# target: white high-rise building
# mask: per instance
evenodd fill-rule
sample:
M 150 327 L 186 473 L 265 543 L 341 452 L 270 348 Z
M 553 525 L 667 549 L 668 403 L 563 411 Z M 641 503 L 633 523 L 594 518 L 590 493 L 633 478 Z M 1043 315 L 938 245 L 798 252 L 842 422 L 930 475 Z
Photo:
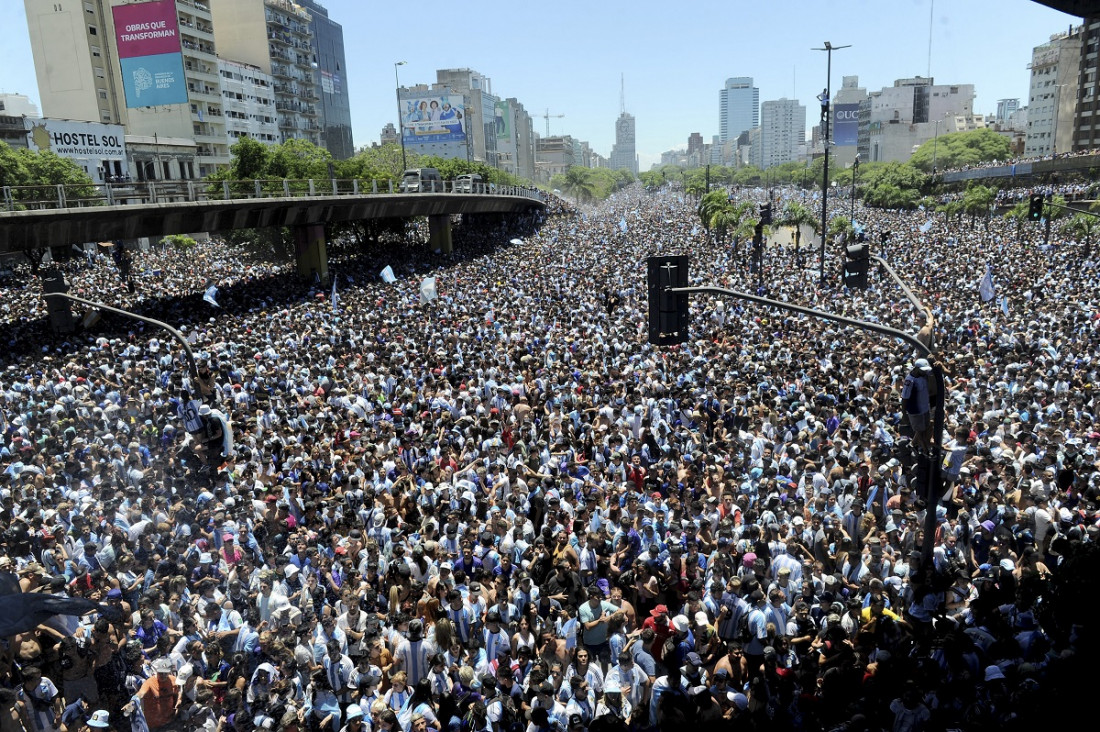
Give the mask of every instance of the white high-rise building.
M 766 168 L 797 160 L 801 149 L 805 142 L 806 118 L 806 108 L 796 100 L 783 99 L 767 101 L 762 104 L 761 117 L 761 167 Z
M 1050 155 L 1059 152 L 1068 152 L 1072 146 L 1081 55 L 1081 29 L 1079 25 L 1069 31 L 1053 35 L 1048 43 L 1035 47 L 1029 68 L 1031 73 L 1028 104 L 1028 115 L 1024 154 L 1028 157 Z
M 612 150 L 610 169 L 626 169 L 631 171 L 636 177 L 638 173 L 635 140 L 635 119 L 633 115 L 623 111 L 615 122 L 616 140 Z
M 40 116 L 38 108 L 27 96 L 20 94 L 0 94 L 0 115 L 15 117 L 19 117 L 23 116 L 36 118 Z
M 739 135 L 759 125 L 759 89 L 753 86 L 753 77 L 733 77 L 727 79 L 724 88 L 720 90 L 719 137 L 721 142 L 736 140 Z
M 233 144 L 242 137 L 249 137 L 267 144 L 278 144 L 280 140 L 278 117 L 273 88 L 274 79 L 255 66 L 219 58 L 218 64 L 223 100 L 223 106 L 229 145 Z

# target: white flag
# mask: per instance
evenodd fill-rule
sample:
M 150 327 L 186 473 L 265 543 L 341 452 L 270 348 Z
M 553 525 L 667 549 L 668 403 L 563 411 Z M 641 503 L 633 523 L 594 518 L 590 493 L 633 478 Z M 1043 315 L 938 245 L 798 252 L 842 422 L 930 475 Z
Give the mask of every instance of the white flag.
M 987 302 L 991 300 L 995 297 L 995 290 L 990 266 L 987 264 L 985 273 L 980 282 L 979 289 L 979 293 L 982 301 Z
M 203 300 L 214 307 L 220 307 L 215 298 L 218 292 L 216 285 L 210 285 L 205 292 Z
M 331 303 L 332 311 L 335 312 L 338 310 L 338 296 L 336 287 L 337 281 L 337 276 L 333 275 L 333 283 L 331 297 Z
M 391 284 L 397 281 L 393 271 L 391 266 L 387 265 L 380 273 L 381 278 L 387 283 Z
M 422 304 L 430 302 L 438 297 L 436 286 L 436 278 L 432 277 L 428 277 L 423 280 L 420 287 L 420 296 Z
M 927 233 L 931 229 L 933 225 L 933 221 L 930 219 L 919 227 L 922 233 Z
M 628 229 L 627 222 L 624 215 L 621 219 L 619 223 L 620 230 L 625 233 Z
M 1001 301 L 1001 309 L 1006 318 L 1010 316 L 1008 300 L 1007 296 L 1002 296 Z

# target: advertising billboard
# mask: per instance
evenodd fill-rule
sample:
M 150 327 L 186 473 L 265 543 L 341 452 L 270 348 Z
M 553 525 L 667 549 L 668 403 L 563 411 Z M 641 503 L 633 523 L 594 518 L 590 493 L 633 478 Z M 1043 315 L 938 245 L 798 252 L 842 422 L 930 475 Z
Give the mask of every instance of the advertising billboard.
M 24 118 L 25 127 L 28 133 L 28 149 L 40 151 L 51 151 L 62 157 L 73 158 L 86 158 L 96 160 L 125 158 L 124 129 L 121 125 L 109 125 L 89 122 L 35 118 Z
M 498 140 L 512 140 L 512 124 L 513 118 L 511 112 L 509 103 L 506 101 L 497 101 L 495 105 L 494 116 L 496 132 L 496 136 Z
M 116 40 L 127 107 L 134 108 L 186 103 L 188 99 L 181 49 L 181 42 L 174 0 L 153 0 L 149 2 L 116 6 L 112 8 L 116 34 Z
M 837 146 L 856 146 L 858 138 L 859 104 L 837 104 L 833 106 L 833 131 L 832 138 Z
M 402 121 L 402 132 L 404 144 L 409 145 L 450 142 L 465 142 L 467 121 L 462 96 L 443 93 L 437 96 L 428 96 L 406 97 L 401 99 Z

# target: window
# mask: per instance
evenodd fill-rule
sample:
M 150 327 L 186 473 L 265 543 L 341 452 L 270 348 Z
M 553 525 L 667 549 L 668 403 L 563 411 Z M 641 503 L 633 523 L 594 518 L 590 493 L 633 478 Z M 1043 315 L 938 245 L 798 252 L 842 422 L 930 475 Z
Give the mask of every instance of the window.
M 101 52 L 99 46 L 92 45 L 90 47 L 91 53 L 93 57 L 101 57 Z
M 94 73 L 97 78 L 104 78 L 105 76 L 104 69 L 99 67 L 94 68 Z
M 94 36 L 98 35 L 96 26 L 88 26 L 88 30 L 89 34 Z

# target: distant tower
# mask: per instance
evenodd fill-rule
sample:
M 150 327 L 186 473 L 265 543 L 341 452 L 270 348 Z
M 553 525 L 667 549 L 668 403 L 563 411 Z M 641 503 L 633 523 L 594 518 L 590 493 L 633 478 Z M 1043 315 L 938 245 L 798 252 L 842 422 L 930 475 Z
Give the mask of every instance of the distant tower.
M 626 112 L 625 105 L 625 78 L 621 74 L 620 107 L 620 115 L 616 123 L 616 142 L 612 149 L 610 165 L 611 169 L 629 169 L 633 175 L 637 176 L 638 172 L 637 156 L 635 146 L 635 118 Z

